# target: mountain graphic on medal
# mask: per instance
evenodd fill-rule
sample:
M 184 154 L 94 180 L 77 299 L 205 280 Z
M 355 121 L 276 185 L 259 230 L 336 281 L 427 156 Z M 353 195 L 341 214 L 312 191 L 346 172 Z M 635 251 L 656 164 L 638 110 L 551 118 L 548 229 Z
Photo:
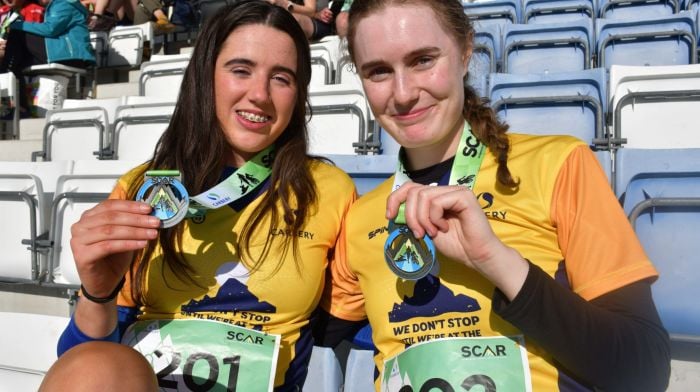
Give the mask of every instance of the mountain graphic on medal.
M 182 311 L 189 312 L 203 312 L 207 311 L 216 312 L 247 311 L 251 311 L 265 313 L 272 313 L 276 312 L 276 307 L 267 302 L 263 301 L 249 291 L 247 284 L 249 276 L 249 271 L 241 262 L 226 262 L 219 267 L 216 272 L 215 277 L 219 286 L 219 289 L 216 295 L 212 297 L 206 295 L 199 300 L 192 300 L 187 304 L 182 306 Z
M 481 308 L 478 302 L 473 298 L 463 294 L 455 295 L 453 291 L 442 284 L 438 277 L 432 275 L 428 275 L 414 282 L 413 295 L 404 297 L 402 303 L 394 303 L 392 309 L 388 314 L 389 322 L 403 322 L 410 319 L 418 317 L 433 317 L 441 314 L 453 312 L 471 312 L 480 310 Z

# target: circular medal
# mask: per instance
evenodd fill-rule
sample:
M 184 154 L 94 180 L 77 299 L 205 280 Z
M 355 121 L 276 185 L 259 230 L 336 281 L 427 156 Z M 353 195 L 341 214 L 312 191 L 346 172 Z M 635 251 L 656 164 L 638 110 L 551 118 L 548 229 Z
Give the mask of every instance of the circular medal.
M 436 262 L 435 248 L 433 242 L 427 234 L 422 238 L 417 239 L 406 225 L 398 225 L 391 221 L 389 225 L 389 236 L 385 243 L 385 259 L 390 269 L 398 276 L 403 279 L 410 280 L 417 280 L 422 278 L 429 274 Z
M 179 176 L 169 175 L 151 175 L 147 172 L 145 181 L 137 193 L 135 199 L 149 204 L 152 208 L 151 215 L 158 217 L 161 221 L 161 228 L 168 228 L 177 224 L 187 215 L 189 203 L 189 196 L 185 188 L 179 180 Z

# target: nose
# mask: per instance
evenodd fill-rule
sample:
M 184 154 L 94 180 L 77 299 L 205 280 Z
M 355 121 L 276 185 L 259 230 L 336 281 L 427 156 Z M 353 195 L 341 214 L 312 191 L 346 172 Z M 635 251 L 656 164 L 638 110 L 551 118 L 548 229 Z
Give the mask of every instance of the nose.
M 261 75 L 257 75 L 251 79 L 251 82 L 249 86 L 248 96 L 250 101 L 254 103 L 264 103 L 269 102 L 270 98 L 270 81 L 268 77 Z
M 394 102 L 398 110 L 408 109 L 416 103 L 418 99 L 418 87 L 409 73 L 405 72 L 396 72 L 395 75 Z

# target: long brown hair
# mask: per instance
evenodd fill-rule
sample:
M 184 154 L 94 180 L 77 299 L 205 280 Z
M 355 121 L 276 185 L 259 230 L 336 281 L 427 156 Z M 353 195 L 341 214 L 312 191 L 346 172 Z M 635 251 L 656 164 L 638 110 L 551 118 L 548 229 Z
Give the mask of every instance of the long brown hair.
M 461 2 L 457 0 L 354 0 L 349 12 L 348 31 L 348 50 L 354 62 L 354 48 L 356 40 L 357 26 L 359 21 L 392 5 L 425 5 L 434 11 L 435 15 L 447 33 L 451 35 L 458 44 L 463 52 L 472 47 L 474 34 L 473 26 L 464 12 Z M 469 123 L 475 136 L 486 145 L 496 158 L 498 164 L 497 177 L 499 182 L 509 188 L 516 188 L 518 183 L 513 177 L 507 166 L 507 161 L 510 145 L 507 135 L 508 125 L 499 121 L 486 100 L 481 99 L 472 87 L 467 84 L 465 77 L 464 86 L 465 99 L 463 111 L 463 116 Z
M 184 185 L 190 194 L 200 194 L 219 182 L 230 147 L 215 114 L 214 81 L 215 63 L 224 42 L 235 29 L 247 25 L 258 24 L 268 26 L 288 34 L 295 44 L 297 55 L 297 89 L 296 104 L 289 124 L 275 142 L 275 154 L 268 189 L 261 197 L 261 202 L 245 223 L 239 237 L 236 251 L 240 258 L 252 264 L 251 273 L 257 271 L 270 252 L 272 235 L 270 229 L 283 222 L 293 233 L 299 231 L 316 205 L 317 195 L 309 166 L 311 159 L 307 154 L 306 110 L 311 69 L 309 44 L 303 31 L 290 13 L 281 8 L 262 1 L 242 1 L 222 8 L 211 18 L 200 32 L 184 76 L 175 109 L 169 125 L 157 145 L 152 160 L 144 166 L 143 171 L 155 169 L 176 169 L 180 171 Z M 146 303 L 145 292 L 149 263 L 155 249 L 160 246 L 164 258 L 163 269 L 168 268 L 180 279 L 197 284 L 191 275 L 192 268 L 181 254 L 183 231 L 183 224 L 161 230 L 158 238 L 151 241 L 143 251 L 136 254 L 132 264 L 132 297 L 141 304 Z M 269 218 L 267 240 L 260 254 L 256 256 L 250 254 L 249 247 L 253 233 L 263 230 L 264 221 Z M 298 257 L 298 237 L 290 236 L 284 239 L 282 254 L 290 249 Z M 133 199 L 141 185 L 141 181 L 132 183 L 127 193 Z M 282 257 L 272 272 L 281 268 Z

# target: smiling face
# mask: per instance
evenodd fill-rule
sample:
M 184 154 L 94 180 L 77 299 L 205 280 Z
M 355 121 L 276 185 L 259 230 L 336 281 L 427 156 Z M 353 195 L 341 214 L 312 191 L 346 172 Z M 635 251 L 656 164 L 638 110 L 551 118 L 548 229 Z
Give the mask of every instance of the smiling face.
M 224 43 L 216 60 L 214 73 L 215 109 L 218 121 L 231 148 L 231 153 L 227 163 L 240 167 L 258 152 L 273 144 L 286 129 L 295 108 L 297 93 L 297 56 L 295 44 L 290 36 L 279 30 L 260 24 L 240 26 L 230 34 Z
M 354 38 L 354 58 L 371 108 L 380 123 L 402 146 L 406 147 L 409 168 L 416 169 L 430 166 L 454 155 L 464 120 L 462 115 L 464 96 L 463 80 L 467 72 L 470 50 L 464 50 L 443 28 L 431 8 L 423 5 L 390 5 L 358 21 Z

